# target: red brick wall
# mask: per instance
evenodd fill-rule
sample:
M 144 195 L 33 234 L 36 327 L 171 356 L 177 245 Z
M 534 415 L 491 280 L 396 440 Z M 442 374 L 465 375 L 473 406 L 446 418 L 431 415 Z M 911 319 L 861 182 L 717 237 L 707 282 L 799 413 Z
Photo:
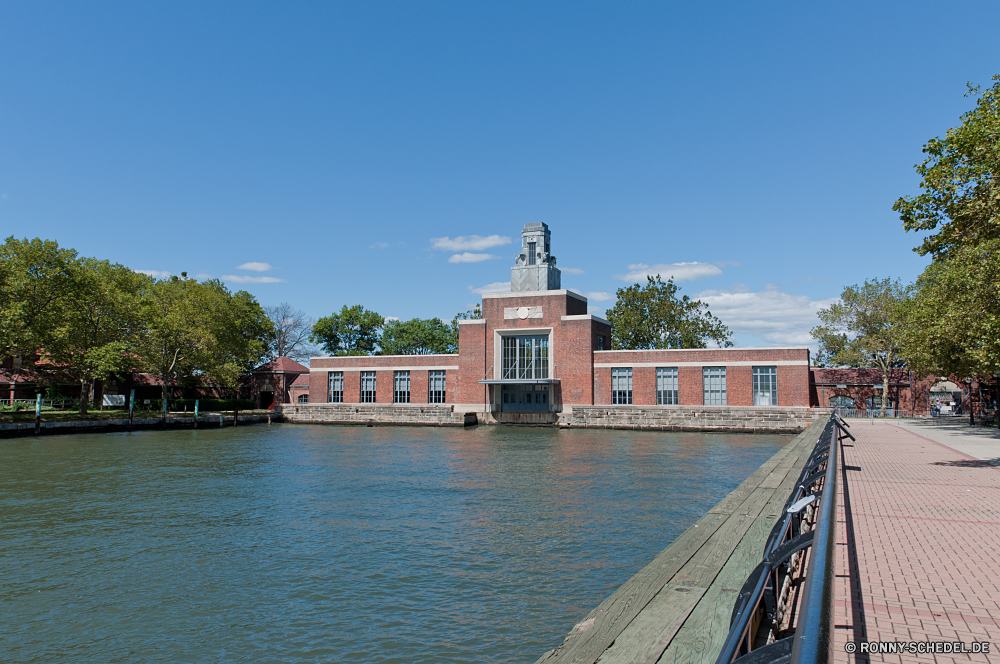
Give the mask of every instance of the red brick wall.
M 328 376 L 327 372 L 310 372 L 309 392 L 310 396 L 310 403 L 326 403 L 328 400 Z
M 808 349 L 771 349 L 699 349 L 668 351 L 661 350 L 639 351 L 607 351 L 594 353 L 594 362 L 598 364 L 611 364 L 624 367 L 636 364 L 655 364 L 659 366 L 675 366 L 681 363 L 698 362 L 699 366 L 678 366 L 679 405 L 702 405 L 704 401 L 703 392 L 703 366 L 725 366 L 727 379 L 727 404 L 735 406 L 753 406 L 752 366 L 773 366 L 780 361 L 798 361 L 802 365 L 778 365 L 778 406 L 809 406 L 809 386 Z M 633 405 L 651 405 L 656 403 L 655 384 L 655 367 L 633 367 Z M 611 404 L 611 367 L 595 367 L 595 404 Z M 752 363 L 748 365 L 732 365 L 733 362 Z
M 727 368 L 726 372 L 727 400 L 727 405 L 738 406 L 753 406 L 752 383 L 752 367 L 748 366 L 733 366 Z M 780 385 L 779 387 L 779 400 L 780 398 Z M 704 399 L 704 391 L 701 399 Z
M 594 395 L 593 352 L 596 347 L 598 333 L 610 337 L 610 327 L 604 323 L 590 318 L 574 320 L 561 321 L 553 328 L 553 343 L 552 354 L 555 366 L 554 377 L 560 378 L 559 391 L 561 400 L 557 403 L 590 405 L 594 403 Z
M 427 370 L 411 370 L 410 375 L 410 403 L 427 403 L 427 397 L 429 374 Z
M 678 367 L 678 377 L 679 405 L 704 405 L 704 391 L 703 372 L 702 367 L 682 367 Z
M 344 371 L 344 380 L 343 403 L 360 403 L 360 372 L 356 371 Z
M 809 366 L 777 366 L 778 392 L 778 406 L 809 406 Z
M 486 332 L 487 323 L 479 323 L 463 324 L 459 325 L 459 342 L 458 375 L 449 372 L 446 378 L 449 403 L 460 404 L 481 404 L 485 402 L 484 386 L 479 383 L 492 361 L 492 356 L 487 358 L 484 336 Z

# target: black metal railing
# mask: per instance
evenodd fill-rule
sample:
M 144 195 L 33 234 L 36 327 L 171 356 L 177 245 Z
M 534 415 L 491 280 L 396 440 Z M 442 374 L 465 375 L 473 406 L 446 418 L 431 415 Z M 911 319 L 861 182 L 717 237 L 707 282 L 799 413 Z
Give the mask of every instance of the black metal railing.
M 775 525 L 765 545 L 762 561 L 748 577 L 736 600 L 731 620 L 731 628 L 716 664 L 782 664 L 786 663 L 819 664 L 831 661 L 832 625 L 832 599 L 835 559 L 834 555 L 836 512 L 838 442 L 844 435 L 852 437 L 844 421 L 834 413 L 826 424 L 800 474 L 795 488 L 787 500 L 781 518 Z

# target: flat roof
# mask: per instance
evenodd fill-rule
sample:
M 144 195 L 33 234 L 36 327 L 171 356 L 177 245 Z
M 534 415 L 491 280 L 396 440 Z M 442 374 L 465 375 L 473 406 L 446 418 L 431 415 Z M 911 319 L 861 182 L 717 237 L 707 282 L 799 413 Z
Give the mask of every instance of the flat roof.
M 574 291 L 565 289 L 558 290 L 530 291 L 503 293 L 485 293 L 482 295 L 483 299 L 492 298 L 538 297 L 556 295 L 569 295 L 584 302 L 588 302 L 586 297 Z

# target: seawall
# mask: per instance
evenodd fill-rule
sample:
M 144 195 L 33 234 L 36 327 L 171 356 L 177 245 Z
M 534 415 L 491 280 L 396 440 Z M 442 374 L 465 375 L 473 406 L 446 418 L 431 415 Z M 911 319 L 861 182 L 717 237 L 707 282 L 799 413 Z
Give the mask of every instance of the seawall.
M 477 424 L 513 424 L 570 428 L 628 429 L 674 431 L 704 431 L 762 433 L 799 433 L 815 421 L 829 416 L 829 410 L 800 407 L 676 406 L 566 406 L 562 412 L 533 412 L 515 413 L 484 410 L 481 405 L 391 404 L 286 404 L 275 407 L 275 414 L 287 422 L 356 425 L 457 426 Z
M 560 426 L 587 428 L 636 429 L 674 431 L 707 431 L 761 433 L 799 433 L 811 424 L 829 416 L 830 410 L 800 407 L 690 406 L 646 406 L 618 405 L 614 406 L 574 406 L 570 412 L 560 420 Z
M 354 404 L 328 403 L 326 404 L 285 404 L 275 407 L 275 414 L 281 416 L 285 422 L 300 423 L 317 423 L 355 425 L 456 426 L 478 423 L 474 414 L 468 419 L 465 412 L 456 410 L 454 405 L 420 404 Z
M 164 422 L 162 418 L 133 419 L 131 429 L 127 419 L 103 420 L 87 420 L 56 422 L 42 421 L 39 435 L 82 433 L 102 433 L 126 431 L 172 429 L 194 429 L 195 419 L 193 415 L 189 417 L 170 417 Z M 34 422 L 0 423 L 0 438 L 4 438 L 36 435 Z M 278 417 L 261 414 L 244 415 L 240 414 L 238 422 L 239 426 L 254 424 L 266 424 L 270 421 L 281 421 Z M 220 428 L 220 415 L 203 415 L 198 418 L 198 429 Z M 233 415 L 222 416 L 221 426 L 233 427 Z

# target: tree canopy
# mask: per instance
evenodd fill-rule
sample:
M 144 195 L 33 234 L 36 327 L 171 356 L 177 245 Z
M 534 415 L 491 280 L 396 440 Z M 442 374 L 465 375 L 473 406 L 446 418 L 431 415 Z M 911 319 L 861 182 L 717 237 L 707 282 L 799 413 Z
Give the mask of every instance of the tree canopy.
M 618 289 L 616 304 L 605 314 L 612 327 L 612 348 L 617 349 L 659 349 L 706 348 L 709 340 L 721 347 L 732 346 L 730 330 L 717 318 L 711 315 L 707 304 L 690 298 L 686 295 L 678 297 L 679 288 L 670 279 L 665 283 L 658 277 L 648 277 L 648 282 L 644 287 L 638 284 Z
M 978 96 L 975 108 L 963 114 L 961 126 L 947 130 L 944 138 L 934 137 L 922 148 L 927 158 L 915 168 L 921 179 L 920 186 L 923 192 L 917 196 L 899 198 L 894 205 L 907 231 L 938 231 L 928 236 L 915 250 L 922 255 L 930 254 L 937 258 L 949 256 L 960 246 L 972 246 L 984 241 L 1000 238 L 1000 74 L 992 79 L 997 82 L 985 91 L 970 85 L 967 96 Z
M 844 289 L 839 301 L 816 313 L 823 324 L 814 328 L 810 334 L 820 342 L 820 354 L 833 366 L 877 367 L 883 370 L 883 396 L 888 395 L 889 369 L 906 365 L 901 355 L 904 331 L 907 325 L 907 309 L 913 288 L 888 279 L 867 281 L 861 286 L 851 286 Z M 884 413 L 887 399 L 883 398 L 881 407 Z
M 206 377 L 225 387 L 234 387 L 239 377 L 251 371 L 265 356 L 274 328 L 253 296 L 246 292 L 231 293 L 217 280 L 202 282 L 174 277 L 160 282 L 116 263 L 78 256 L 76 251 L 59 247 L 56 242 L 38 239 L 20 241 L 10 237 L 0 247 L 0 355 L 21 355 L 29 360 L 22 368 L 47 381 L 75 380 L 81 384 L 81 412 L 86 412 L 90 386 L 95 380 L 136 371 L 148 371 L 161 377 L 165 396 L 169 384 L 191 377 Z
M 407 321 L 386 321 L 381 335 L 379 355 L 412 355 L 453 353 L 457 351 L 458 340 L 453 327 L 436 318 L 428 319 L 415 318 Z
M 934 259 L 917 281 L 915 294 L 908 306 L 909 323 L 903 339 L 903 351 L 916 371 L 966 379 L 981 378 L 1000 372 L 1000 163 L 1000 74 L 986 91 L 970 85 L 967 95 L 978 98 L 975 107 L 961 116 L 961 125 L 946 131 L 944 138 L 933 138 L 924 146 L 925 160 L 914 167 L 921 178 L 919 196 L 898 198 L 894 207 L 907 231 L 932 231 L 915 250 Z
M 310 340 L 314 343 L 320 344 L 325 351 L 332 355 L 369 355 L 376 351 L 380 337 L 380 333 L 385 323 L 384 317 L 373 311 L 369 311 L 359 304 L 349 307 L 345 304 L 340 312 L 318 319 L 313 326 Z

